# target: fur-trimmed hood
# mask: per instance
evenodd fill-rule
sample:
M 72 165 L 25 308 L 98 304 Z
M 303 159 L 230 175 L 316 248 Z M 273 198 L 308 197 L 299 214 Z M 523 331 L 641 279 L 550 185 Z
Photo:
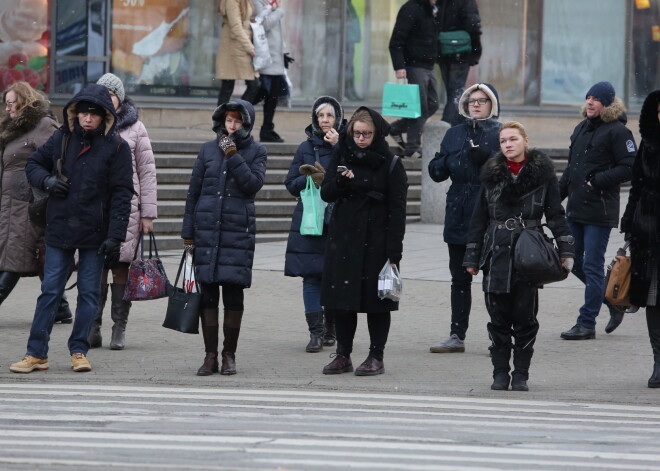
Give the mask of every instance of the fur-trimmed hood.
M 601 112 L 599 117 L 603 122 L 608 123 L 613 121 L 618 120 L 625 124 L 627 123 L 627 118 L 625 106 L 623 102 L 620 98 L 616 97 L 615 98 L 612 104 L 603 108 Z M 587 118 L 585 106 L 582 105 L 581 112 L 582 117 Z
M 643 104 L 640 115 L 639 122 L 639 128 L 641 136 L 646 146 L 653 150 L 657 150 L 660 149 L 660 122 L 658 119 L 658 105 L 660 102 L 660 90 L 655 90 L 648 95 Z
M 458 110 L 461 115 L 470 120 L 474 119 L 470 117 L 469 110 L 469 106 L 468 101 L 470 94 L 476 90 L 481 90 L 491 99 L 491 112 L 489 116 L 483 120 L 474 120 L 477 121 L 482 121 L 493 118 L 498 118 L 500 113 L 499 101 L 498 94 L 494 86 L 488 83 L 478 83 L 471 86 L 464 91 L 459 100 Z
M 8 143 L 27 133 L 36 127 L 42 118 L 49 115 L 54 118 L 50 110 L 48 100 L 37 100 L 31 104 L 22 108 L 15 118 L 6 115 L 0 123 L 0 148 L 5 148 Z
M 512 204 L 540 186 L 545 184 L 555 176 L 555 169 L 552 160 L 540 151 L 533 149 L 528 151 L 525 164 L 520 171 L 517 177 L 512 174 L 507 164 L 505 156 L 500 152 L 484 164 L 481 171 L 481 182 L 488 191 L 490 201 L 499 200 L 506 204 Z
M 232 135 L 232 139 L 237 142 L 246 141 L 250 136 L 254 124 L 255 116 L 255 111 L 253 105 L 246 101 L 240 99 L 236 99 L 223 104 L 216 108 L 212 116 L 212 129 L 219 137 L 228 134 L 226 129 L 224 116 L 227 111 L 236 111 L 241 115 L 243 123 L 241 128 Z

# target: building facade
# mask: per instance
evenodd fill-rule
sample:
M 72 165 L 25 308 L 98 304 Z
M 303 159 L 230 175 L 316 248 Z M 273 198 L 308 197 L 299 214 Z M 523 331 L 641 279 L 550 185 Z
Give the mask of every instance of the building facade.
M 122 78 L 128 93 L 142 103 L 212 103 L 217 97 L 219 83 L 214 78 L 215 54 L 222 23 L 216 12 L 216 0 L 0 0 L 0 85 L 3 89 L 12 81 L 24 79 L 47 92 L 53 101 L 64 100 L 109 70 Z M 469 82 L 484 81 L 496 85 L 503 104 L 547 108 L 581 103 L 591 83 L 608 79 L 628 105 L 637 108 L 646 95 L 660 85 L 657 72 L 660 35 L 658 0 L 478 0 L 483 30 L 483 55 L 479 64 L 471 69 Z M 307 103 L 323 93 L 349 101 L 379 103 L 384 82 L 395 80 L 388 51 L 389 37 L 402 0 L 279 0 L 285 11 L 285 46 L 295 61 L 288 70 L 293 103 Z

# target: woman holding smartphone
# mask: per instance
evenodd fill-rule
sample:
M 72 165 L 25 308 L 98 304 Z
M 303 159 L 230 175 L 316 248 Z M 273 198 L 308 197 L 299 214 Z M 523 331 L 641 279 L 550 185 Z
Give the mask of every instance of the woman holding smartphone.
M 370 341 L 369 356 L 354 372 L 359 376 L 384 374 L 383 354 L 390 327 L 391 311 L 398 310 L 398 303 L 387 299 L 381 300 L 378 296 L 378 276 L 386 262 L 398 266 L 402 255 L 402 246 L 405 229 L 407 182 L 406 172 L 400 160 L 392 154 L 385 139 L 389 132 L 389 125 L 377 111 L 360 106 L 351 119 L 346 133 L 340 136 L 321 189 L 321 195 L 324 200 L 334 204 L 325 253 L 321 298 L 326 311 L 334 314 L 336 326 L 337 348 L 334 360 L 323 368 L 323 374 L 337 374 L 353 371 L 351 356 L 359 312 L 366 312 Z

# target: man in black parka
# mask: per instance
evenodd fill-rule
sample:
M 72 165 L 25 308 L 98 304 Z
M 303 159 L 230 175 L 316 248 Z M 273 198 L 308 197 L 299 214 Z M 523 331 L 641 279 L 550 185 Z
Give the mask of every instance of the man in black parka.
M 48 344 L 56 312 L 77 250 L 79 254 L 77 284 L 78 296 L 75 320 L 68 343 L 73 371 L 91 371 L 91 366 L 86 357 L 89 346 L 87 338 L 98 308 L 101 274 L 105 263 L 110 266 L 118 261 L 120 244 L 124 240 L 130 214 L 133 191 L 131 150 L 115 129 L 116 115 L 107 87 L 89 83 L 64 108 L 64 124 L 28 159 L 26 173 L 30 184 L 49 193 L 45 237 L 46 251 L 42 292 L 38 299 L 24 359 L 11 365 L 10 370 L 19 373 L 48 369 Z
M 568 165 L 560 180 L 561 199 L 568 197 L 566 208 L 568 224 L 575 239 L 575 263 L 572 271 L 585 285 L 585 301 L 580 310 L 576 325 L 569 330 L 561 333 L 561 337 L 568 340 L 595 339 L 596 318 L 604 301 L 604 258 L 611 230 L 619 225 L 620 185 L 631 179 L 636 147 L 632 133 L 626 126 L 627 119 L 622 101 L 615 96 L 615 90 L 609 82 L 598 82 L 587 93 L 583 112 L 584 120 L 579 123 L 572 134 Z M 609 334 L 619 325 L 623 317 L 624 308 L 611 305 L 605 301 L 610 311 L 611 319 L 605 330 Z
M 438 102 L 437 81 L 433 71 L 438 51 L 438 9 L 436 5 L 436 0 L 408 0 L 399 10 L 389 44 L 390 54 L 397 79 L 407 79 L 410 84 L 418 84 L 420 93 L 421 114 L 420 118 L 402 118 L 391 123 L 390 135 L 405 152 L 405 156 L 409 157 L 421 154 L 421 137 L 425 123 L 439 108 Z M 405 132 L 407 136 L 407 144 L 403 138 Z

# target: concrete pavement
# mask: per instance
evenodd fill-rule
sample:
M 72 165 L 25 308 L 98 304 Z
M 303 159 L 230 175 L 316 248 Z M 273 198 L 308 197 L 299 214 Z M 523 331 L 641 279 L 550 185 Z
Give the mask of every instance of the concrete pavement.
M 197 377 L 195 373 L 205 355 L 201 335 L 188 335 L 161 328 L 166 306 L 165 299 L 133 303 L 127 331 L 127 348 L 121 352 L 107 349 L 111 325 L 108 306 L 104 312 L 104 347 L 90 351 L 89 357 L 94 369 L 89 373 L 75 373 L 71 371 L 66 343 L 71 325 L 55 325 L 50 345 L 50 370 L 23 375 L 9 373 L 9 364 L 20 359 L 24 353 L 39 286 L 37 278 L 24 278 L 0 308 L 0 382 L 73 383 L 103 385 L 122 384 L 139 386 L 166 385 L 203 387 L 280 388 L 432 394 L 448 396 L 600 402 L 656 404 L 659 392 L 645 387 L 652 368 L 652 356 L 646 332 L 644 312 L 626 315 L 623 324 L 609 336 L 603 330 L 609 316 L 602 310 L 595 341 L 564 341 L 558 335 L 574 324 L 583 295 L 580 284 L 574 277 L 541 290 L 539 320 L 541 326 L 530 373 L 530 393 L 498 392 L 490 391 L 491 373 L 486 326 L 488 319 L 479 282 L 473 284 L 473 307 L 465 354 L 429 354 L 429 346 L 447 336 L 450 319 L 448 258 L 440 225 L 411 224 L 407 227 L 401 271 L 405 281 L 401 310 L 393 314 L 392 328 L 385 356 L 386 374 L 376 377 L 357 377 L 352 374 L 325 376 L 320 373 L 333 349 L 314 354 L 304 352 L 308 337 L 303 311 L 301 279 L 282 276 L 285 242 L 260 243 L 256 250 L 253 285 L 246 293 L 246 309 L 237 357 L 238 375 Z M 365 319 L 360 317 L 353 355 L 354 363 L 359 364 L 367 355 L 368 337 Z M 167 274 L 174 279 L 180 252 L 162 253 Z M 607 255 L 608 262 L 622 242 L 621 235 L 613 232 Z M 69 295 L 74 306 L 74 289 Z

